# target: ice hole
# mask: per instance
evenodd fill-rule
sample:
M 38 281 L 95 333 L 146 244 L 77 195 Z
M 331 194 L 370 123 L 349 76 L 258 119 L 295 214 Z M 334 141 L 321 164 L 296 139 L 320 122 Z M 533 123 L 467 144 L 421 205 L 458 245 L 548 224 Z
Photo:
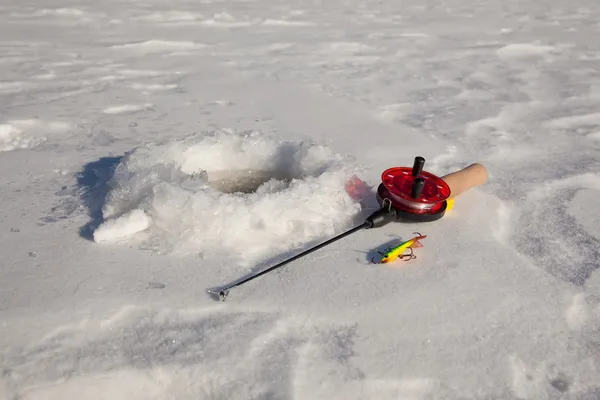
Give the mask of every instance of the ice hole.
M 207 171 L 207 179 L 210 186 L 219 191 L 228 194 L 236 194 L 234 193 L 247 194 L 256 193 L 261 186 L 273 180 L 280 182 L 284 184 L 283 188 L 288 187 L 292 179 L 298 179 L 301 177 L 295 177 L 280 171 L 256 170 L 231 170 L 227 171 Z
M 304 141 L 280 141 L 260 132 L 217 131 L 194 135 L 158 144 L 154 143 L 134 149 L 122 159 L 109 183 L 109 190 L 102 208 L 103 223 L 94 231 L 94 241 L 137 241 L 141 247 L 161 252 L 219 254 L 249 264 L 263 257 L 272 256 L 333 235 L 350 226 L 361 207 L 345 190 L 346 183 L 357 172 L 349 158 L 336 153 L 326 146 Z

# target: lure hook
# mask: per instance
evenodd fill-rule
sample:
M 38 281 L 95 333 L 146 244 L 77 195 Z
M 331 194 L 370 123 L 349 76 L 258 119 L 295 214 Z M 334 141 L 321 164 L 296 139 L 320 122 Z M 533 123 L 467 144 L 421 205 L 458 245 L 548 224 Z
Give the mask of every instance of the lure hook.
M 410 249 L 410 254 L 404 254 L 397 257 L 404 260 L 404 261 L 408 261 L 412 259 L 416 259 L 418 257 L 415 255 L 412 247 L 408 247 L 409 251 Z M 406 258 L 408 259 L 405 259 Z

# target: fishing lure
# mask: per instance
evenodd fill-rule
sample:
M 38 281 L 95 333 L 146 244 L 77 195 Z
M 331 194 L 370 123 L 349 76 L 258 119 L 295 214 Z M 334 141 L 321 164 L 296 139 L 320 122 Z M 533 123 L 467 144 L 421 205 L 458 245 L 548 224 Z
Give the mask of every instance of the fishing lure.
M 382 264 L 388 263 L 398 258 L 404 259 L 406 262 L 417 257 L 413 254 L 413 248 L 418 247 L 423 247 L 423 244 L 419 240 L 426 238 L 426 235 L 422 235 L 418 232 L 414 232 L 414 234 L 418 235 L 396 246 L 391 247 L 387 249 L 384 253 L 377 251 L 382 257 L 379 263 Z M 403 254 L 406 249 L 410 249 L 410 254 Z M 372 258 L 372 262 L 375 263 L 373 260 Z

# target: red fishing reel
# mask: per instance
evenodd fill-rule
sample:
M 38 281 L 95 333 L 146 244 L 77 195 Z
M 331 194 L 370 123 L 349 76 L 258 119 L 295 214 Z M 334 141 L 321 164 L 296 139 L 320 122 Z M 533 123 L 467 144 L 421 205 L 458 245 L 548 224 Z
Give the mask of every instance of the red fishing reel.
M 389 204 L 395 211 L 399 218 L 417 222 L 426 222 L 438 220 L 446 213 L 447 201 L 451 193 L 450 187 L 443 179 L 423 170 L 425 161 L 424 157 L 416 156 L 413 167 L 395 167 L 385 170 L 382 175 L 382 181 L 377 190 L 377 199 L 380 205 Z

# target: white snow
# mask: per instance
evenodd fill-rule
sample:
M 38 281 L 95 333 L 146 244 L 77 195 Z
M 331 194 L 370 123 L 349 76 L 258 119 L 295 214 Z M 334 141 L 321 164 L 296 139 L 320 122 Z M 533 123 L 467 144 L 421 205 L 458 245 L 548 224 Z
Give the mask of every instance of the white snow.
M 85 15 L 85 12 L 79 9 L 75 8 L 63 8 L 49 9 L 45 8 L 35 12 L 34 15 L 39 16 L 58 16 L 79 17 Z
M 133 104 L 125 104 L 123 105 L 111 106 L 104 109 L 103 112 L 107 114 L 120 114 L 133 113 L 145 110 L 152 107 L 152 104 L 139 104 L 141 105 Z
M 178 86 L 175 84 L 146 84 L 136 83 L 131 85 L 132 88 L 138 90 L 145 92 L 148 91 L 164 91 L 176 89 Z
M 531 58 L 540 56 L 544 56 L 556 49 L 551 46 L 545 46 L 537 44 L 529 43 L 516 43 L 514 44 L 510 44 L 500 48 L 497 52 L 500 57 L 501 58 L 509 60 L 510 59 Z
M 9 123 L 0 125 L 0 151 L 8 151 L 21 148 L 31 148 L 36 146 L 46 140 L 44 137 L 36 138 L 24 136 L 24 131 Z
M 134 19 L 139 21 L 143 21 L 151 23 L 167 23 L 190 22 L 194 22 L 200 20 L 202 17 L 202 15 L 198 13 L 187 11 L 159 11 L 155 12 L 152 12 L 148 14 L 140 16 Z
M 0 399 L 384 399 L 600 399 L 600 40 L 600 10 L 593 0 L 393 2 L 374 1 L 160 0 L 147 1 L 5 0 L 0 6 L 0 370 Z M 275 264 L 364 221 L 377 205 L 374 192 L 386 167 L 411 165 L 418 154 L 426 159 L 425 169 L 440 176 L 479 161 L 488 168 L 489 182 L 460 196 L 445 217 L 432 223 L 398 222 L 379 229 L 360 231 L 232 290 L 226 302 L 220 304 L 205 292 Z M 413 260 L 383 267 L 369 262 L 377 250 L 411 237 L 414 231 L 427 235 Z M 347 184 L 356 177 L 361 180 L 356 193 Z
M 112 48 L 127 51 L 138 54 L 166 53 L 167 52 L 191 50 L 197 49 L 205 47 L 203 44 L 190 41 L 174 41 L 153 39 L 145 41 L 121 44 L 112 46 Z
M 585 295 L 583 292 L 573 296 L 573 301 L 571 306 L 566 312 L 566 318 L 571 329 L 576 330 L 580 330 L 586 323 L 589 319 L 589 312 L 585 303 Z
M 69 124 L 63 122 L 49 121 L 51 122 L 32 119 L 24 119 L 22 120 L 10 120 L 4 124 L 0 124 L 0 151 L 9 151 L 19 149 L 31 149 L 36 147 L 48 140 L 48 134 L 58 134 L 66 132 L 70 128 Z
M 284 27 L 286 26 L 293 27 L 314 26 L 315 24 L 311 22 L 304 21 L 286 20 L 271 19 L 267 19 L 261 23 L 264 25 L 269 26 L 280 26 Z

